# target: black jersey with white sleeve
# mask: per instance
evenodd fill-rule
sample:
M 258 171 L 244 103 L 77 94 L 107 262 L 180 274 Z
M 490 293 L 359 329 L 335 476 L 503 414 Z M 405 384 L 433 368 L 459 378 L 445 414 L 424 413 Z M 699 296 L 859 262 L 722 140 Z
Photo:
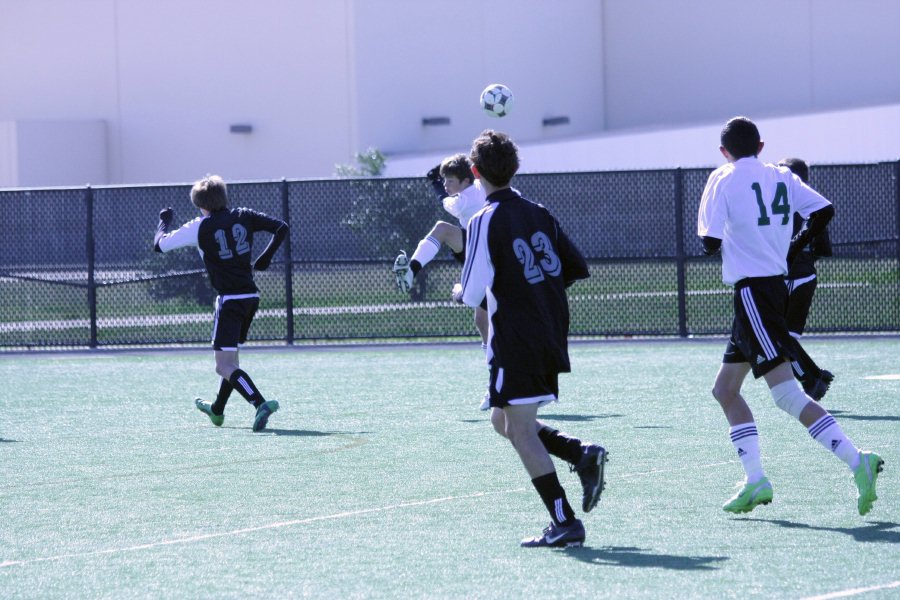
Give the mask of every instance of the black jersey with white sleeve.
M 166 252 L 182 247 L 193 246 L 198 248 L 214 289 L 221 295 L 258 294 L 258 289 L 254 281 L 251 257 L 255 231 L 265 231 L 277 236 L 279 245 L 288 225 L 281 220 L 248 208 L 226 208 L 188 222 L 178 229 L 164 235 L 158 239 L 156 246 L 159 251 Z M 266 255 L 273 254 L 277 247 L 266 248 Z
M 514 190 L 507 188 L 496 191 L 487 198 L 488 204 L 470 220 L 467 230 L 466 260 L 461 281 L 463 303 L 473 307 L 479 306 L 486 296 L 490 322 L 487 357 L 489 363 L 509 370 L 533 373 L 568 372 L 570 368 L 567 346 L 569 311 L 566 288 L 575 281 L 589 276 L 586 261 L 578 249 L 563 232 L 558 222 L 545 207 L 523 198 Z

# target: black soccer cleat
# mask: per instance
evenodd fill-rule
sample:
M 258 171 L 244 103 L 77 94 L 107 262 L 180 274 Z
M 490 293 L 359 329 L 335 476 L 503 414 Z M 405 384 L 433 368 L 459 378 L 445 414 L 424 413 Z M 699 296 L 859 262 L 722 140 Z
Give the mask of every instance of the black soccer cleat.
M 540 537 L 526 538 L 520 543 L 521 547 L 582 547 L 585 540 L 585 530 L 581 521 L 575 518 L 568 526 L 557 525 L 551 521 L 549 526 L 544 529 Z
M 583 495 L 582 508 L 583 512 L 588 513 L 596 506 L 605 487 L 604 470 L 605 464 L 608 460 L 608 454 L 602 446 L 593 444 L 584 446 L 583 454 L 578 464 L 571 468 L 577 473 L 583 487 Z
M 814 379 L 808 384 L 804 385 L 804 391 L 813 399 L 817 401 L 821 400 L 825 395 L 829 389 L 834 376 L 830 371 L 822 370 L 820 376 Z

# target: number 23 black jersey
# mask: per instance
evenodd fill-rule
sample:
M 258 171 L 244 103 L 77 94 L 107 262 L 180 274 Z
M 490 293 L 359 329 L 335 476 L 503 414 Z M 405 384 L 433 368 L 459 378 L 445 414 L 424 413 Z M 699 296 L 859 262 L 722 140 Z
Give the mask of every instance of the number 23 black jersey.
M 258 289 L 254 282 L 251 261 L 253 238 L 256 231 L 274 232 L 285 223 L 280 220 L 247 208 L 226 208 L 195 219 L 162 237 L 159 242 L 159 249 L 164 252 L 187 246 L 197 246 L 210 278 L 211 285 L 220 295 L 257 294 Z
M 489 205 L 474 216 L 467 229 L 466 259 L 461 284 L 463 288 L 462 301 L 469 306 L 478 306 L 486 296 L 490 321 L 487 359 L 489 363 L 509 370 L 535 373 L 570 372 L 567 342 L 569 323 L 569 312 L 566 287 L 575 281 L 589 276 L 586 261 L 578 249 L 563 232 L 558 222 L 545 207 L 523 198 L 514 190 L 507 188 L 495 192 L 488 197 Z

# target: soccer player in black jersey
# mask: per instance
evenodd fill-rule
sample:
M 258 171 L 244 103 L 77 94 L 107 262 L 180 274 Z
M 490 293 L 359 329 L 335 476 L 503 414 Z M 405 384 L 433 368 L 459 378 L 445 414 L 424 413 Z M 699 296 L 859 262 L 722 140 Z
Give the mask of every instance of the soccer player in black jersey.
M 227 186 L 220 176 L 210 175 L 196 182 L 190 192 L 192 202 L 203 214 L 169 233 L 174 214 L 171 208 L 161 209 L 158 228 L 154 241 L 154 249 L 158 252 L 166 252 L 182 247 L 193 246 L 198 248 L 213 287 L 218 293 L 215 306 L 212 344 L 215 352 L 216 372 L 221 378 L 218 393 L 213 403 L 195 398 L 196 408 L 206 414 L 216 427 L 224 423 L 224 408 L 232 391 L 236 389 L 256 410 L 252 431 L 263 431 L 269 418 L 280 407 L 275 400 L 266 401 L 248 374 L 239 367 L 238 346 L 246 341 L 249 329 L 259 304 L 259 291 L 253 279 L 253 270 L 265 271 L 288 232 L 288 225 L 283 221 L 247 208 L 228 209 Z M 272 233 L 270 242 L 255 262 L 251 262 L 254 234 L 257 230 Z
M 488 205 L 479 211 L 468 223 L 466 256 L 461 283 L 454 287 L 453 299 L 475 308 L 486 298 L 489 321 L 487 358 L 490 369 L 489 389 L 492 424 L 497 432 L 510 440 L 552 518 L 541 536 L 522 540 L 522 547 L 581 546 L 586 538 L 583 523 L 577 519 L 560 483 L 550 453 L 567 461 L 580 477 L 583 488 L 582 509 L 586 513 L 596 505 L 604 485 L 605 449 L 561 433 L 537 420 L 538 407 L 558 399 L 558 373 L 571 371 L 567 347 L 569 315 L 566 287 L 589 276 L 586 261 L 547 208 L 525 199 L 509 184 L 519 165 L 517 146 L 505 133 L 486 130 L 474 141 L 470 156 L 474 173 L 486 191 Z
M 786 315 L 788 330 L 791 336 L 798 340 L 802 336 L 818 282 L 816 264 L 818 258 L 832 256 L 832 249 L 827 227 L 826 228 L 809 240 L 808 244 L 798 251 L 789 265 L 786 279 L 789 297 Z M 818 401 L 825 395 L 834 377 L 830 371 L 819 368 L 803 348 L 799 347 L 797 351 L 797 358 L 791 363 L 795 377 L 800 380 L 806 393 L 812 398 Z M 806 162 L 799 158 L 784 158 L 777 165 L 787 167 L 805 183 L 809 184 L 809 168 Z M 797 236 L 809 224 L 796 211 L 793 216 L 793 235 Z

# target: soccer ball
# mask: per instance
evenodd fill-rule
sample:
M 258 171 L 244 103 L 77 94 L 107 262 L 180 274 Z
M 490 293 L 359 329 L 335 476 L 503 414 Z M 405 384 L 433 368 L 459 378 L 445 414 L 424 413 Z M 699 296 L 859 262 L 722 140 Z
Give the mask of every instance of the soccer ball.
M 491 117 L 502 117 L 507 115 L 511 110 L 513 103 L 513 95 L 511 90 L 503 84 L 496 83 L 490 85 L 481 93 L 480 100 L 482 109 Z

